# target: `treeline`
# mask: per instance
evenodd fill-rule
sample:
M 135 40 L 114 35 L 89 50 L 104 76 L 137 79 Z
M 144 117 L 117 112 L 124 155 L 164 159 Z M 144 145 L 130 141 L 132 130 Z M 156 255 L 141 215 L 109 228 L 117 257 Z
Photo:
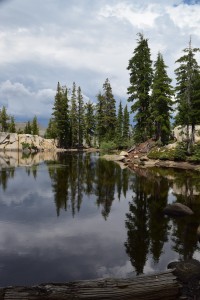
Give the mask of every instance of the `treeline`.
M 57 138 L 59 143 L 59 147 L 64 148 L 74 148 L 81 147 L 86 143 L 89 147 L 94 146 L 98 146 L 103 147 L 107 145 L 114 148 L 122 148 L 127 146 L 130 138 L 129 117 L 129 113 L 126 105 L 123 109 L 121 101 L 117 109 L 116 108 L 116 101 L 113 94 L 111 85 L 108 79 L 106 79 L 101 92 L 97 96 L 97 103 L 95 104 L 90 101 L 84 101 L 82 92 L 80 87 L 76 88 L 75 81 L 71 90 L 65 86 L 61 86 L 58 82 L 52 114 L 52 117 L 49 121 L 48 127 L 45 136 L 47 138 Z
M 15 121 L 14 116 L 11 116 L 8 114 L 5 106 L 4 105 L 0 111 L 0 131 L 5 132 L 23 134 L 23 133 L 28 134 L 39 135 L 39 125 L 37 119 L 37 118 L 35 115 L 32 121 L 27 121 L 23 129 L 21 128 L 16 129 L 16 125 Z
M 195 126 L 200 123 L 200 69 L 194 54 L 199 51 L 199 48 L 193 48 L 190 41 L 188 47 L 183 50 L 184 54 L 176 62 L 178 66 L 175 71 L 176 79 L 176 85 L 174 89 L 171 84 L 172 80 L 167 73 L 167 68 L 162 55 L 159 51 L 154 65 L 151 59 L 151 52 L 148 43 L 148 39 L 144 38 L 143 34 L 138 34 L 137 46 L 134 50 L 133 57 L 129 60 L 128 69 L 130 73 L 130 85 L 128 88 L 128 101 L 134 103 L 131 107 L 131 111 L 134 115 L 135 126 L 134 129 L 134 138 L 135 142 L 142 142 L 152 137 L 161 144 L 167 144 L 171 137 L 171 125 L 172 111 L 176 110 L 175 122 L 174 125 L 180 125 L 186 128 L 187 137 L 186 141 L 187 147 L 187 153 L 191 152 L 194 141 Z

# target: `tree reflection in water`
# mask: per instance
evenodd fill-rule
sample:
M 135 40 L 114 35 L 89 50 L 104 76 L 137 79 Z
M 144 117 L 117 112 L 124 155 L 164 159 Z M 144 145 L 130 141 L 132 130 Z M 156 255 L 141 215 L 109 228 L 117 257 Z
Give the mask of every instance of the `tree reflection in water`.
M 154 266 L 159 265 L 162 255 L 165 255 L 165 244 L 170 245 L 172 251 L 178 255 L 179 259 L 184 260 L 193 257 L 195 252 L 200 250 L 197 235 L 197 228 L 200 223 L 200 187 L 199 174 L 194 172 L 186 171 L 180 171 L 169 169 L 137 169 L 134 173 L 127 169 L 121 169 L 118 164 L 99 158 L 97 154 L 92 154 L 83 152 L 73 153 L 60 153 L 48 158 L 44 165 L 48 168 L 57 215 L 59 216 L 62 210 L 67 211 L 74 217 L 79 213 L 83 204 L 91 197 L 95 204 L 100 208 L 103 217 L 106 221 L 111 213 L 113 202 L 121 199 L 125 199 L 129 200 L 129 210 L 125 218 L 125 225 L 127 232 L 127 236 L 125 244 L 125 249 L 135 270 L 136 274 L 140 274 L 145 273 L 145 267 L 149 258 Z M 10 180 L 14 178 L 16 161 L 25 167 L 26 175 L 33 176 L 37 181 L 39 167 L 37 164 L 33 165 L 34 162 L 41 163 L 40 159 L 36 156 L 20 158 L 16 155 L 16 159 L 5 157 L 7 158 L 0 157 L 3 164 L 0 169 L 0 185 L 5 192 Z M 180 202 L 187 205 L 194 211 L 194 215 L 182 218 L 170 218 L 163 215 L 163 210 L 169 201 L 176 202 Z M 26 165 L 30 162 L 29 166 Z

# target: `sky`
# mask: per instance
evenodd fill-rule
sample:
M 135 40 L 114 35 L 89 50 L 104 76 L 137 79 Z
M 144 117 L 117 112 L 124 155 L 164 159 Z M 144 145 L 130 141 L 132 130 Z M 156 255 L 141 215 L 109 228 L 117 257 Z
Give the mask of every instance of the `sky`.
M 183 54 L 182 50 L 188 46 L 190 35 L 192 39 L 192 44 L 195 48 L 200 46 L 200 0 L 101 0 L 0 0 L 0 108 L 5 105 L 8 113 L 14 116 L 17 121 L 25 121 L 30 120 L 36 115 L 41 123 L 46 124 L 51 115 L 58 81 L 71 89 L 73 82 L 80 86 L 85 99 L 96 103 L 96 97 L 107 77 L 111 84 L 113 93 L 118 103 L 122 101 L 123 105 L 127 104 L 127 88 L 129 84 L 128 62 L 137 44 L 137 33 L 141 32 L 148 39 L 152 60 L 155 61 L 158 52 L 161 52 L 168 67 L 168 74 L 173 80 L 173 86 L 175 82 L 174 70 L 178 65 L 174 62 Z M 199 54 L 196 59 L 200 62 Z

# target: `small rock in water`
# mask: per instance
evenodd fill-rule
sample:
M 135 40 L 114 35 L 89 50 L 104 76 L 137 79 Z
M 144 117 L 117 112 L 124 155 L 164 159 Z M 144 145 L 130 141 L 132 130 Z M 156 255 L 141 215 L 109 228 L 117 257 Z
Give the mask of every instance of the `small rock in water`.
M 122 156 L 128 156 L 128 152 L 124 151 L 121 151 L 119 155 Z
M 181 203 L 172 203 L 174 204 L 169 204 L 165 207 L 163 211 L 164 213 L 165 214 L 171 216 L 169 215 L 174 216 L 181 216 L 192 215 L 193 213 L 193 211 L 187 206 Z

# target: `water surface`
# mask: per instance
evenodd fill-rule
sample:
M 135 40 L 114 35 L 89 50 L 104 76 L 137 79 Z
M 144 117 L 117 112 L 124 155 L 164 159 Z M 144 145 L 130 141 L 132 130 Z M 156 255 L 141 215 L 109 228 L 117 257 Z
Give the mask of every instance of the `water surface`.
M 194 257 L 200 260 L 199 244 L 196 232 L 200 221 L 200 187 L 198 174 L 185 171 L 180 172 L 166 169 L 138 170 L 134 172 L 127 169 L 123 169 L 116 163 L 100 159 L 99 154 L 79 153 L 61 153 L 57 155 L 49 155 L 39 154 L 33 157 L 21 157 L 11 154 L 6 156 L 0 155 L 0 285 L 26 285 L 47 282 L 60 282 L 84 279 L 92 279 L 102 277 L 116 277 L 135 276 L 139 274 L 166 270 L 168 262 L 175 260 Z M 173 219 L 163 216 L 162 211 L 168 202 L 177 202 L 188 204 L 195 212 L 194 216 L 178 219 Z

